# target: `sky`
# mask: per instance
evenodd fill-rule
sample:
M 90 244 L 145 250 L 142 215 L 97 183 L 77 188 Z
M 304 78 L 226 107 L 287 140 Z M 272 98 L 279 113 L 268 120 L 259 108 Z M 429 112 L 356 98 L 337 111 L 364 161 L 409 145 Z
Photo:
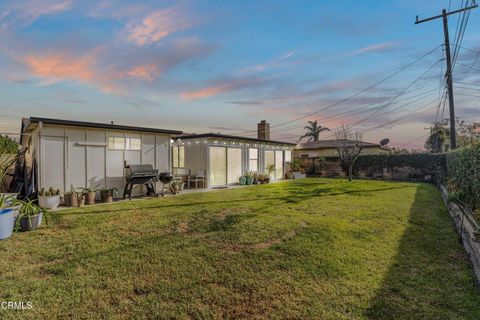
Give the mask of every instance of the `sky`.
M 434 120 L 448 117 L 448 106 L 442 106 L 443 36 L 441 19 L 418 25 L 414 25 L 415 15 L 424 18 L 436 15 L 449 6 L 449 0 L 429 1 L 404 0 L 336 1 L 332 0 L 312 1 L 239 1 L 81 0 L 3 0 L 0 4 L 0 132 L 19 132 L 21 117 L 33 116 L 173 129 L 199 133 L 210 132 L 256 136 L 256 123 L 264 119 L 272 125 L 272 139 L 296 142 L 307 122 L 315 120 L 332 130 L 321 133 L 321 139 L 334 138 L 334 132 L 343 125 L 349 125 L 354 132 L 361 132 L 364 140 L 376 142 L 389 137 L 391 146 L 422 149 L 427 129 Z M 480 120 L 480 60 L 477 56 L 480 44 L 480 9 L 472 10 L 454 70 L 456 107 L 457 116 L 468 121 Z M 453 43 L 459 15 L 449 17 L 450 37 Z M 463 1 L 451 0 L 451 10 L 461 7 Z

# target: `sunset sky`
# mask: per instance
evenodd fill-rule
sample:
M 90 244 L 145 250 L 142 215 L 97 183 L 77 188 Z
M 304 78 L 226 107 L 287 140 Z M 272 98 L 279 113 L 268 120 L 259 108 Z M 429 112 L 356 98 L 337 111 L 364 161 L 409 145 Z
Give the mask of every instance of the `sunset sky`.
M 2 0 L 0 7 L 0 132 L 18 132 L 21 117 L 32 116 L 155 127 L 193 132 L 218 132 L 251 136 L 259 120 L 265 119 L 273 125 L 272 138 L 294 142 L 301 133 L 306 120 L 315 120 L 332 129 L 343 124 L 354 125 L 354 131 L 363 131 L 364 140 L 376 142 L 383 138 L 390 138 L 392 146 L 399 146 L 427 134 L 426 128 L 435 120 L 443 61 L 433 64 L 442 58 L 443 33 L 441 19 L 414 26 L 415 15 L 423 18 L 439 14 L 442 8 L 448 8 L 449 1 L 418 1 L 414 0 L 370 1 L 192 1 L 62 0 Z M 470 68 L 480 49 L 480 9 L 472 11 L 459 54 L 454 76 L 457 81 L 476 85 L 458 85 L 456 90 L 457 116 L 469 121 L 480 120 L 480 59 Z M 435 48 L 433 52 L 405 71 L 348 101 L 320 112 L 324 108 L 370 86 Z M 458 15 L 450 18 L 451 38 L 453 43 Z M 423 147 L 423 138 L 409 144 L 406 148 Z M 403 91 L 408 92 L 382 108 L 378 108 Z M 452 0 L 452 9 L 458 9 L 463 1 Z M 425 72 L 425 76 L 409 87 L 410 83 Z M 332 132 L 322 132 L 323 139 L 331 136 Z M 405 117 L 419 109 L 424 111 Z M 403 117 L 401 121 L 388 123 Z

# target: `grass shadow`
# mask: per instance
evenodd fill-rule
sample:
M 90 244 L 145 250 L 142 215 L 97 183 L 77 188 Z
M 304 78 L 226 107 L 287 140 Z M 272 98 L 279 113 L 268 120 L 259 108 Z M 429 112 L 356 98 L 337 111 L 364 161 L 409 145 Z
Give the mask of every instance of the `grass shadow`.
M 371 302 L 365 316 L 370 319 L 480 319 L 480 296 L 476 293 L 473 283 L 473 276 L 468 267 L 468 262 L 463 249 L 457 241 L 457 237 L 449 217 L 437 191 L 432 185 L 420 184 L 417 188 L 415 199 L 410 211 L 409 223 L 399 243 L 397 254 L 380 288 Z M 465 314 L 464 310 L 478 310 L 477 314 Z

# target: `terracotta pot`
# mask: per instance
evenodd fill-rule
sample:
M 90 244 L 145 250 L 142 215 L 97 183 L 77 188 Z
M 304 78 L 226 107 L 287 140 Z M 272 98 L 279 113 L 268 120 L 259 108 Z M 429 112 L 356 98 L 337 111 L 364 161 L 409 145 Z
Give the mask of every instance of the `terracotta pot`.
M 112 203 L 113 201 L 113 193 L 110 191 L 103 190 L 102 192 L 101 190 L 101 199 L 103 203 Z
M 88 205 L 94 205 L 95 203 L 96 192 L 88 192 L 84 194 L 85 198 L 85 204 Z
M 65 194 L 65 205 L 68 207 L 78 207 L 78 198 L 76 193 L 72 193 L 70 194 Z

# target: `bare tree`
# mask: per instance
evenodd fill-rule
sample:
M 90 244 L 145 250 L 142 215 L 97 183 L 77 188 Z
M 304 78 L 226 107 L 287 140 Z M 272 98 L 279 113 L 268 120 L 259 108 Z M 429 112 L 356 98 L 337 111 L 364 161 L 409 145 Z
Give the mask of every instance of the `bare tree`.
M 361 136 L 358 132 L 353 134 L 350 127 L 348 125 L 344 126 L 335 133 L 336 137 L 337 146 L 337 150 L 340 157 L 345 166 L 348 168 L 348 173 L 349 181 L 352 181 L 353 173 L 353 168 L 354 164 L 361 152 L 363 148 L 361 145 Z

